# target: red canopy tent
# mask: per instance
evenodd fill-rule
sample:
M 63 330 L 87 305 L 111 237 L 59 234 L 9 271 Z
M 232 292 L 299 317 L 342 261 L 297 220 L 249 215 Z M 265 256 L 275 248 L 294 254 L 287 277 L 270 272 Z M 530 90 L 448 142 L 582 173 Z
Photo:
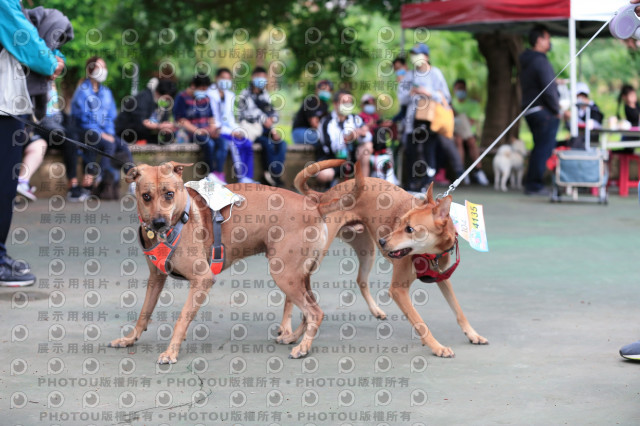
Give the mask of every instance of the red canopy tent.
M 572 58 L 576 55 L 576 37 L 590 37 L 622 6 L 628 4 L 629 0 L 446 0 L 434 0 L 429 2 L 404 4 L 401 9 L 401 28 L 420 28 L 475 32 L 473 33 L 491 32 L 499 30 L 510 32 L 526 33 L 536 23 L 544 23 L 552 34 L 568 36 L 570 40 L 570 54 Z M 575 62 L 570 66 L 572 98 L 575 98 L 576 67 Z M 571 131 L 573 135 L 577 134 L 577 125 L 574 112 L 572 116 Z M 610 35 L 607 29 L 600 34 Z

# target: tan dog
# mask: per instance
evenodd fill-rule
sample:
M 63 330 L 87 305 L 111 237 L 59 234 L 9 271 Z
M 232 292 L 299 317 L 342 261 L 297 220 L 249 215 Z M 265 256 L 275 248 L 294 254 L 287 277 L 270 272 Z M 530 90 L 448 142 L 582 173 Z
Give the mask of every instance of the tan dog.
M 375 259 L 375 241 L 384 256 L 392 262 L 393 270 L 389 293 L 421 337 L 422 343 L 428 346 L 434 355 L 453 358 L 454 354 L 451 348 L 441 345 L 429 330 L 411 302 L 409 288 L 417 278 L 411 255 L 426 253 L 438 255 L 437 259 L 431 262 L 431 268 L 445 272 L 453 261 L 449 252 L 456 239 L 455 229 L 449 214 L 451 195 L 439 201 L 434 200 L 432 185 L 428 190 L 426 200 L 419 200 L 400 188 L 381 179 L 360 177 L 356 178 L 342 183 L 323 194 L 324 199 L 342 199 L 340 203 L 327 203 L 318 207 L 329 227 L 340 218 L 349 225 L 345 228 L 357 229 L 361 227 L 366 229 L 365 236 L 359 237 L 360 250 L 358 254 L 361 269 L 358 274 L 358 285 L 368 293 L 368 274 Z M 459 325 L 472 344 L 487 344 L 488 340 L 479 335 L 468 322 L 456 298 L 449 279 L 444 279 L 436 283 L 456 316 Z M 316 163 L 299 173 L 295 181 L 296 188 L 304 194 L 320 197 L 307 186 L 307 179 L 323 167 L 323 163 Z M 290 328 L 291 303 L 286 303 L 282 329 Z M 349 198 L 349 194 L 358 194 L 351 205 L 345 205 L 344 200 Z M 375 312 L 376 308 L 365 295 L 370 311 Z
M 287 190 L 252 184 L 233 184 L 226 188 L 245 197 L 246 201 L 233 208 L 234 219 L 221 224 L 222 242 L 225 246 L 224 270 L 236 260 L 259 253 L 266 253 L 273 279 L 289 300 L 303 312 L 306 321 L 299 327 L 305 332 L 301 343 L 291 350 L 291 357 L 298 358 L 307 354 L 324 316 L 310 289 L 310 275 L 322 259 L 327 242 L 335 236 L 330 234 L 319 212 L 319 205 L 332 210 L 331 204 L 339 199 L 322 204 L 323 197 L 306 197 Z M 189 165 L 170 162 L 156 167 L 141 165 L 130 170 L 126 179 L 129 183 L 136 182 L 136 195 L 139 215 L 142 223 L 141 236 L 144 248 L 148 250 L 165 235 L 170 235 L 187 212 L 188 219 L 182 228 L 175 253 L 170 259 L 168 270 L 190 281 L 189 295 L 175 326 L 169 348 L 158 357 L 158 363 L 175 363 L 188 328 L 215 281 L 215 276 L 208 266 L 213 242 L 212 211 L 197 192 L 184 186 L 182 175 L 183 168 Z M 145 298 L 139 318 L 134 329 L 129 335 L 112 341 L 110 347 L 130 347 L 146 329 L 167 277 L 147 256 L 150 273 Z M 229 218 L 230 206 L 221 209 L 222 217 Z M 281 341 L 290 338 L 290 328 L 283 333 Z M 232 244 L 232 233 L 239 233 L 234 240 L 243 242 Z M 283 226 L 270 226 L 273 222 Z

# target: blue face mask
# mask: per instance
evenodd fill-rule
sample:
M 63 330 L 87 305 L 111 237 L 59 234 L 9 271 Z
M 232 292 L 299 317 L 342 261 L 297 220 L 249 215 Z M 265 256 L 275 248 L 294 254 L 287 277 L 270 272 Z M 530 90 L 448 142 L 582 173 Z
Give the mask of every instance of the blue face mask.
M 252 79 L 252 85 L 257 88 L 259 89 L 263 89 L 266 87 L 267 83 L 267 79 L 263 77 L 256 77 Z
M 406 70 L 403 68 L 396 70 L 395 73 L 396 75 L 400 77 L 406 75 Z
M 318 95 L 319 99 L 325 102 L 328 102 L 331 98 L 331 92 L 326 90 L 320 90 L 318 93 Z
M 207 96 L 207 92 L 203 90 L 194 90 L 193 95 L 196 98 L 200 98 L 205 97 Z
M 217 81 L 217 87 L 222 90 L 229 90 L 231 89 L 233 84 L 232 80 L 228 79 L 221 79 Z
M 365 106 L 364 104 L 363 111 L 367 114 L 374 114 L 376 111 L 376 109 L 375 105 L 367 104 Z
M 458 99 L 462 100 L 466 99 L 467 95 L 467 92 L 464 90 L 457 90 L 455 91 L 455 95 Z

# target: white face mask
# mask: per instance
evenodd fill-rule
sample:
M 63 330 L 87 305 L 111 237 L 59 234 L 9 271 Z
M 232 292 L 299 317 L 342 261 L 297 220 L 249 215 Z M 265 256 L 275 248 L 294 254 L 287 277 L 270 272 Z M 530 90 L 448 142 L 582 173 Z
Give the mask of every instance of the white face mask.
M 425 54 L 413 54 L 409 57 L 411 62 L 415 68 L 419 68 L 423 66 L 423 65 L 427 63 L 427 58 Z
M 91 72 L 90 77 L 96 80 L 97 82 L 102 83 L 107 79 L 108 74 L 108 70 L 105 68 L 100 67 L 96 67 L 92 73 Z
M 341 103 L 338 108 L 338 113 L 341 115 L 346 116 L 352 113 L 353 109 L 353 104 L 343 104 Z

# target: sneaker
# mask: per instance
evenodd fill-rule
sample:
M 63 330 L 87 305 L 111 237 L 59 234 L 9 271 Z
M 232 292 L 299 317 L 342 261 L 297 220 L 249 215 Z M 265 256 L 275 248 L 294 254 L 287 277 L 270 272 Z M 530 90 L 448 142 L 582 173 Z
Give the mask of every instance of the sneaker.
M 207 177 L 206 179 L 210 182 L 212 182 L 215 184 L 223 185 L 223 186 L 227 184 L 224 180 L 222 180 L 214 173 L 210 173 Z
M 276 182 L 274 178 L 269 171 L 264 171 L 264 177 L 267 183 L 272 186 L 276 186 Z
M 36 188 L 35 187 L 31 187 L 28 182 L 19 182 L 17 186 L 17 191 L 19 194 L 32 201 L 36 201 L 38 199 L 37 198 L 34 193 Z
M 525 195 L 530 196 L 536 196 L 547 197 L 551 195 L 550 191 L 547 188 L 543 187 L 541 188 L 536 190 L 528 189 L 525 190 Z
M 4 263 L 9 265 L 14 270 L 19 273 L 26 273 L 30 272 L 30 265 L 25 261 L 20 259 L 16 260 L 7 255 L 5 255 L 1 260 L 0 258 L 0 263 Z
M 484 186 L 488 186 L 490 183 L 488 179 L 483 170 L 476 170 L 472 175 L 474 179 L 479 185 Z
M 253 180 L 253 179 L 246 177 L 241 177 L 243 178 L 239 178 L 239 183 L 258 183 Z
M 467 186 L 471 184 L 471 181 L 468 174 L 464 177 L 463 182 L 463 184 Z
M 91 194 L 90 190 L 87 189 L 78 185 L 71 187 L 67 193 L 66 199 L 70 202 L 82 202 L 89 198 Z
M 443 168 L 438 170 L 437 174 L 435 174 L 434 179 L 433 179 L 436 184 L 449 185 L 450 181 L 446 178 L 446 170 Z
M 18 268 L 14 267 L 8 263 L 2 263 L 0 266 L 0 286 L 9 287 L 21 287 L 33 285 L 35 282 L 35 276 L 29 272 L 23 272 L 18 270 Z
M 627 359 L 634 360 L 640 360 L 640 341 L 636 341 L 638 342 L 632 343 L 622 347 L 619 352 L 621 356 Z

